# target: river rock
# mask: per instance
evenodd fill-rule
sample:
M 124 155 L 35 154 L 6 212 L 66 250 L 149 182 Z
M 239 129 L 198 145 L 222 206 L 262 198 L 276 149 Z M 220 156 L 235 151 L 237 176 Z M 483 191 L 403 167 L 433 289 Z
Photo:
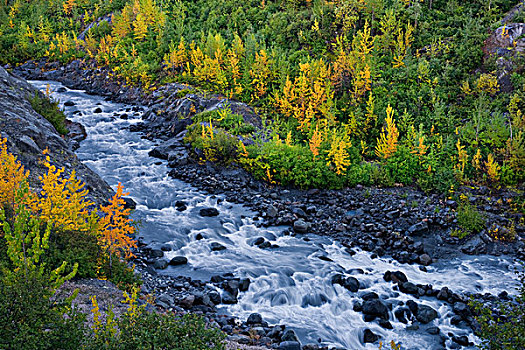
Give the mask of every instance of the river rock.
M 418 310 L 416 316 L 417 320 L 423 324 L 426 324 L 432 321 L 438 317 L 438 312 L 431 307 L 426 305 L 421 304 L 418 306 Z
M 363 314 L 375 317 L 379 317 L 383 319 L 388 320 L 389 318 L 389 314 L 387 306 L 381 301 L 378 299 L 374 299 L 372 300 L 364 301 L 362 309 Z
M 369 329 L 368 328 L 364 330 L 363 335 L 363 342 L 366 343 L 372 343 L 376 342 L 379 338 L 379 336 L 374 333 Z
M 411 236 L 417 236 L 422 234 L 428 231 L 428 225 L 427 221 L 422 221 L 418 223 L 413 225 L 408 228 L 407 233 Z
M 251 282 L 249 278 L 244 278 L 239 281 L 239 291 L 240 291 L 244 292 L 248 290 Z
M 423 254 L 419 256 L 419 261 L 421 265 L 427 266 L 431 264 L 432 262 L 432 258 L 427 254 Z
M 407 294 L 417 295 L 418 293 L 418 287 L 414 284 L 410 282 L 403 282 L 405 283 L 400 283 L 399 286 L 400 291 Z
M 342 286 L 348 290 L 355 293 L 356 292 L 358 291 L 360 287 L 360 283 L 359 282 L 356 278 L 352 277 L 348 277 L 344 279 L 342 283 Z
M 74 106 L 75 104 L 73 101 L 69 100 L 65 102 L 64 105 L 64 106 L 71 107 L 69 106 Z
M 463 346 L 467 346 L 469 345 L 469 341 L 467 336 L 463 335 L 462 336 L 458 336 L 454 335 L 453 337 L 452 335 L 452 341 L 458 344 Z
M 208 208 L 204 208 L 200 209 L 199 214 L 204 217 L 212 217 L 217 216 L 219 215 L 219 211 L 215 208 L 212 207 Z
M 212 251 L 221 251 L 226 249 L 226 247 L 221 244 L 217 242 L 213 242 L 209 244 Z
M 181 306 L 187 309 L 191 308 L 193 305 L 195 301 L 195 295 L 190 294 L 182 299 L 179 303 Z
M 158 259 L 160 260 L 156 260 L 153 265 L 155 269 L 166 269 L 168 265 L 168 261 L 165 259 Z
M 175 266 L 179 265 L 183 265 L 188 263 L 188 259 L 186 257 L 182 256 L 176 256 L 170 260 L 169 265 Z
M 281 338 L 283 342 L 284 341 L 297 342 L 299 341 L 297 336 L 294 330 L 292 329 L 289 329 L 285 330 Z
M 284 341 L 280 343 L 278 349 L 281 350 L 301 350 L 301 345 L 299 342 L 295 341 Z
M 253 313 L 251 314 L 250 314 L 246 322 L 247 325 L 258 325 L 262 324 L 263 320 L 261 315 L 258 313 Z
M 301 219 L 294 221 L 293 227 L 294 231 L 298 233 L 305 233 L 308 231 L 309 225 L 308 223 Z

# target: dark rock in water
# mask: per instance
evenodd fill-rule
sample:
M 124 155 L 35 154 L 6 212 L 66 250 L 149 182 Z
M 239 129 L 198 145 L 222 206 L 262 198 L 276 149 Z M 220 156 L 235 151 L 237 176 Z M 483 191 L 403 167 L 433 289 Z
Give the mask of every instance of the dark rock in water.
M 423 254 L 419 256 L 419 261 L 421 265 L 427 266 L 431 264 L 432 262 L 432 258 L 427 254 Z
M 181 300 L 180 300 L 179 304 L 183 307 L 187 309 L 191 308 L 194 304 L 195 300 L 196 299 L 194 295 L 189 295 L 187 296 Z
M 357 312 L 361 312 L 362 310 L 362 303 L 358 301 L 355 301 L 353 305 L 353 310 Z
M 415 302 L 412 300 L 408 300 L 406 304 L 411 312 L 412 312 L 412 314 L 416 315 L 418 311 L 419 307 L 419 305 Z
M 68 91 L 67 90 L 65 87 L 61 87 L 57 89 L 58 94 L 59 93 L 63 93 Z
M 408 228 L 407 233 L 412 236 L 416 236 L 426 232 L 428 231 L 428 225 L 427 221 L 422 221 Z
M 76 105 L 75 104 L 73 101 L 69 100 L 65 102 L 64 105 L 64 106 L 68 106 L 68 107 Z
M 301 345 L 299 342 L 295 341 L 284 341 L 280 343 L 278 347 L 278 350 L 301 350 Z
M 398 283 L 407 282 L 408 280 L 406 276 L 403 272 L 399 271 L 395 271 L 391 273 L 391 279 L 394 283 Z
M 219 251 L 224 250 L 227 248 L 221 244 L 217 242 L 213 242 L 209 244 L 212 251 Z
M 418 293 L 418 287 L 414 284 L 410 282 L 403 282 L 405 283 L 400 283 L 399 286 L 400 291 L 404 293 L 409 294 L 417 295 Z
M 124 208 L 126 209 L 130 209 L 134 210 L 136 209 L 136 205 L 135 201 L 131 198 L 127 197 L 122 197 L 125 203 L 124 204 Z
M 439 327 L 438 327 L 432 326 L 434 327 L 430 327 L 426 329 L 426 332 L 432 335 L 436 335 L 440 333 L 440 331 Z
M 380 319 L 378 323 L 382 328 L 387 329 L 393 329 L 393 328 L 392 324 L 388 321 Z
M 160 249 L 154 248 L 156 249 L 151 249 L 149 253 L 149 256 L 153 258 L 160 258 L 164 256 L 164 252 Z
M 423 324 L 426 324 L 432 321 L 438 317 L 438 312 L 429 306 L 421 304 L 418 307 L 418 311 L 416 315 L 417 320 Z
M 121 115 L 120 114 L 120 119 L 127 120 L 129 118 L 128 114 L 124 113 Z
M 253 243 L 253 245 L 259 246 L 260 245 L 265 242 L 265 238 L 263 237 L 257 237 Z
M 368 328 L 364 330 L 363 335 L 363 339 L 364 343 L 372 343 L 376 342 L 379 338 L 379 336 L 374 333 L 369 329 Z
M 464 335 L 460 336 L 454 336 L 456 335 L 452 336 L 452 341 L 458 344 L 463 346 L 467 346 L 469 345 L 469 341 L 467 336 Z
M 212 303 L 216 305 L 221 303 L 221 297 L 219 293 L 215 291 L 211 291 L 206 294 Z
M 440 300 L 448 300 L 449 296 L 449 291 L 448 287 L 444 287 L 438 292 L 437 297 L 437 299 Z
M 466 254 L 473 255 L 483 254 L 487 252 L 487 246 L 483 240 L 479 237 L 475 237 L 469 241 L 461 250 Z
M 308 223 L 301 219 L 298 220 L 293 223 L 293 228 L 295 232 L 300 233 L 305 233 L 308 231 L 309 225 Z
M 333 260 L 328 257 L 324 255 L 320 255 L 322 256 L 319 256 L 319 259 L 324 261 L 333 262 Z
M 360 283 L 356 278 L 352 277 L 347 277 L 347 278 L 343 280 L 342 285 L 345 288 L 350 291 L 355 293 L 356 292 L 358 291 L 360 287 Z
M 377 293 L 373 292 L 368 292 L 364 294 L 360 297 L 365 301 L 376 299 L 379 299 L 379 297 Z
M 227 304 L 233 304 L 237 303 L 237 298 L 234 296 L 229 292 L 224 292 L 223 296 L 222 297 L 222 303 Z
M 102 113 L 102 109 L 99 107 L 98 107 L 92 112 L 95 113 Z
M 250 314 L 246 322 L 246 324 L 251 325 L 258 325 L 262 324 L 263 320 L 261 315 L 257 313 L 254 313 Z
M 172 249 L 171 245 L 167 244 L 163 244 L 160 248 L 162 251 L 167 252 L 172 250 Z
M 453 312 L 465 319 L 466 318 L 470 315 L 470 310 L 466 304 L 461 302 L 457 302 L 453 304 Z
M 383 277 L 383 279 L 387 282 L 393 281 L 392 280 L 392 272 L 387 270 L 384 274 Z
M 160 259 L 156 261 L 155 262 L 153 265 L 155 269 L 166 269 L 168 265 L 168 261 L 165 259 Z
M 267 210 L 267 216 L 271 218 L 273 218 L 277 216 L 278 215 L 278 211 L 276 207 L 272 205 L 270 205 Z
M 407 322 L 408 324 L 408 320 L 410 317 L 411 313 L 409 309 L 405 307 L 403 307 L 396 309 L 394 312 L 395 317 L 401 322 L 406 324 Z
M 239 281 L 239 291 L 245 292 L 246 291 L 249 289 L 250 281 L 250 279 L 248 278 L 244 278 Z
M 283 340 L 281 341 L 285 341 L 298 342 L 299 341 L 297 336 L 294 330 L 290 329 L 287 329 L 283 334 L 281 338 Z
M 215 208 L 201 208 L 199 212 L 200 216 L 207 217 L 219 216 L 219 211 Z
M 187 258 L 183 256 L 176 256 L 170 260 L 169 265 L 170 265 L 174 266 L 187 264 L 188 262 Z
M 381 301 L 378 299 L 372 299 L 374 300 L 369 300 L 364 302 L 363 305 L 363 314 L 381 318 L 385 320 L 389 320 L 389 315 L 387 306 Z

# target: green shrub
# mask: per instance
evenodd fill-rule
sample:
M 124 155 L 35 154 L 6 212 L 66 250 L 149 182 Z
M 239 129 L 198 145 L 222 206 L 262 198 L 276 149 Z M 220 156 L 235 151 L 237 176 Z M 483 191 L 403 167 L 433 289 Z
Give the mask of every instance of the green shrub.
M 65 135 L 68 133 L 68 130 L 65 123 L 66 118 L 64 114 L 58 107 L 58 101 L 52 101 L 47 98 L 42 96 L 38 93 L 35 93 L 33 97 L 29 97 L 28 99 L 32 106 L 35 111 L 41 115 L 51 123 L 60 134 Z
M 479 212 L 475 206 L 471 205 L 468 201 L 468 199 L 464 199 L 459 203 L 457 211 L 457 219 L 459 227 L 464 231 L 469 234 L 474 233 L 478 233 L 484 228 L 485 222 L 483 215 Z
M 115 322 L 119 332 L 102 332 L 105 334 L 91 338 L 86 348 L 96 350 L 102 349 L 127 350 L 169 349 L 176 350 L 203 350 L 207 349 L 224 350 L 223 342 L 225 335 L 218 329 L 208 327 L 202 317 L 194 314 L 187 314 L 179 317 L 171 314 L 160 314 L 146 311 L 142 307 L 135 312 L 128 312 Z
M 14 273 L 3 268 L 0 272 L 0 349 L 24 350 L 43 349 L 80 349 L 83 339 L 85 317 L 81 314 L 69 311 L 70 302 L 58 300 L 54 295 L 54 291 L 49 285 L 49 275 L 41 275 L 36 272 L 29 272 L 25 274 L 22 269 Z

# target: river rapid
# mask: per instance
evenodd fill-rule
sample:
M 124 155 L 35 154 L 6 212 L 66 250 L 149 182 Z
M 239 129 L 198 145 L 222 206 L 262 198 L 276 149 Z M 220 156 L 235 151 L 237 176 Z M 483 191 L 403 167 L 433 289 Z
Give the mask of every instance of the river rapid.
M 378 344 L 363 344 L 363 330 L 368 327 L 385 342 L 392 340 L 402 344 L 402 349 L 443 349 L 438 335 L 430 335 L 424 330 L 433 326 L 439 327 L 442 334 L 467 335 L 472 342 L 479 342 L 470 329 L 457 327 L 451 324 L 452 309 L 448 304 L 431 297 L 419 298 L 393 290 L 393 283 L 384 281 L 383 276 L 386 271 L 403 271 L 411 282 L 432 285 L 437 289 L 446 286 L 455 292 L 489 293 L 496 294 L 504 290 L 514 294 L 517 280 L 514 270 L 515 265 L 510 258 L 488 256 L 464 257 L 434 263 L 423 272 L 418 265 L 401 264 L 393 260 L 380 258 L 371 259 L 370 253 L 359 251 L 352 256 L 346 248 L 329 238 L 312 234 L 293 236 L 281 234 L 285 227 L 257 228 L 251 219 L 253 214 L 241 205 L 229 203 L 219 196 L 211 196 L 194 188 L 189 184 L 170 178 L 166 162 L 147 156 L 155 144 L 128 130 L 128 126 L 141 122 L 142 111 L 132 111 L 132 106 L 105 101 L 103 97 L 88 95 L 81 91 L 66 89 L 58 82 L 32 81 L 33 85 L 44 92 L 48 83 L 54 99 L 59 100 L 68 118 L 83 125 L 87 132 L 87 137 L 76 151 L 78 158 L 97 173 L 115 189 L 119 181 L 137 204 L 132 218 L 140 222 L 140 233 L 146 243 L 157 242 L 173 246 L 167 257 L 184 256 L 189 260 L 187 265 L 170 267 L 158 273 L 188 276 L 206 281 L 212 276 L 231 272 L 237 277 L 250 277 L 251 283 L 248 291 L 240 294 L 237 304 L 220 306 L 219 311 L 245 320 L 252 312 L 260 313 L 269 324 L 284 324 L 294 329 L 303 344 L 312 343 L 348 349 L 378 349 Z M 398 321 L 390 311 L 392 330 L 384 329 L 374 322 L 365 322 L 361 313 L 353 310 L 353 305 L 366 292 L 376 292 L 386 304 L 391 303 L 394 309 L 402 302 L 412 300 L 438 310 L 440 317 L 416 331 L 406 329 L 407 325 Z M 362 286 L 358 293 L 352 293 L 338 284 L 332 284 L 332 278 L 336 273 L 356 277 Z M 262 249 L 252 244 L 257 237 L 263 237 L 279 247 Z M 200 217 L 199 210 L 205 207 L 214 207 L 221 213 L 215 217 Z M 227 248 L 221 251 L 211 251 L 210 242 L 218 242 Z M 175 201 L 187 201 L 187 211 L 177 211 Z M 449 337 L 445 336 L 445 347 L 455 347 Z M 72 101 L 74 106 L 64 106 L 65 101 Z M 120 118 L 126 113 L 127 119 Z

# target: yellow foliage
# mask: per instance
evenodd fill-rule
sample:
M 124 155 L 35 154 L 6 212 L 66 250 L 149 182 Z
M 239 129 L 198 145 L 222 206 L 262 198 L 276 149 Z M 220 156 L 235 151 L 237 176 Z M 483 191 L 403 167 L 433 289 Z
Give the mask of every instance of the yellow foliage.
M 425 140 L 425 136 L 423 135 L 418 135 L 417 139 L 415 140 L 415 144 L 413 150 L 412 148 L 411 153 L 416 154 L 418 157 L 419 161 L 421 161 L 421 159 L 426 153 L 429 147 L 430 146 L 428 146 L 424 144 Z
M 481 168 L 481 160 L 482 158 L 480 149 L 478 148 L 475 155 L 474 156 L 472 161 L 472 165 L 476 170 L 480 170 Z
M 459 139 L 457 140 L 456 146 L 458 153 L 458 162 L 455 166 L 455 168 L 459 171 L 461 175 L 463 175 L 466 164 L 468 161 L 468 154 L 466 150 L 465 151 L 465 146 L 461 145 L 461 143 Z
M 489 178 L 492 182 L 497 182 L 499 179 L 499 171 L 502 169 L 494 158 L 492 154 L 489 154 L 486 162 L 485 163 L 487 174 Z
M 106 215 L 99 220 L 100 227 L 99 232 L 99 241 L 102 248 L 110 254 L 110 256 L 115 255 L 119 257 L 123 256 L 127 258 L 134 256 L 130 250 L 136 246 L 136 241 L 131 238 L 135 231 L 132 221 L 129 217 L 130 209 L 124 209 L 125 202 L 122 198 L 130 193 L 123 193 L 123 185 L 119 183 L 115 194 L 110 201 L 109 205 L 100 207 L 101 211 Z
M 42 188 L 39 198 L 33 198 L 30 204 L 33 212 L 38 214 L 44 221 L 51 222 L 55 227 L 59 227 L 68 230 L 73 230 L 89 232 L 93 231 L 96 226 L 96 222 L 95 211 L 90 213 L 89 208 L 94 204 L 85 198 L 89 191 L 83 187 L 85 186 L 76 176 L 75 171 L 72 171 L 69 177 L 63 176 L 64 169 L 57 169 L 54 165 L 50 164 L 50 157 L 46 156 L 44 165 L 47 169 L 47 173 L 40 177 Z
M 404 66 L 404 60 L 413 41 L 412 35 L 414 28 L 409 24 L 407 24 L 404 34 L 399 28 L 395 49 L 393 60 L 393 67 L 398 68 Z
M 327 166 L 334 165 L 336 174 L 341 175 L 345 173 L 347 168 L 351 163 L 349 159 L 349 155 L 346 149 L 352 146 L 351 141 L 349 141 L 349 135 L 345 133 L 342 137 L 336 132 L 332 132 L 332 138 L 330 144 L 330 148 L 327 155 Z
M 16 157 L 7 151 L 7 140 L 0 137 L 0 208 L 6 205 L 15 208 L 16 204 L 15 199 L 16 194 L 22 183 L 27 182 L 29 172 L 24 171 L 23 165 L 18 161 Z
M 322 142 L 322 136 L 320 132 L 319 131 L 319 124 L 317 124 L 315 129 L 309 142 L 309 147 L 313 155 L 313 159 L 315 160 L 315 159 L 319 154 L 319 148 Z
M 287 78 L 281 94 L 276 94 L 275 99 L 275 105 L 285 116 L 295 118 L 298 122 L 298 129 L 304 132 L 309 132 L 311 124 L 314 120 L 326 119 L 329 125 L 334 124 L 335 120 L 332 111 L 334 93 L 331 88 L 329 77 L 330 69 L 322 60 L 300 65 L 300 75 L 294 79 L 294 82 Z
M 488 94 L 492 96 L 496 94 L 499 90 L 499 85 L 497 79 L 498 78 L 491 74 L 487 74 L 483 73 L 478 79 L 477 78 L 476 85 L 478 92 L 483 92 Z
M 252 97 L 255 101 L 261 98 L 267 93 L 268 88 L 267 84 L 271 73 L 270 67 L 271 63 L 268 57 L 266 50 L 261 50 L 258 52 L 256 52 L 255 60 L 249 72 L 251 79 L 252 79 L 251 84 L 253 91 Z
M 66 0 L 63 4 L 63 9 L 65 14 L 69 16 L 72 12 L 72 10 L 75 6 L 75 0 Z
M 377 140 L 377 144 L 375 150 L 376 155 L 381 158 L 387 159 L 393 155 L 397 150 L 397 146 L 399 134 L 398 130 L 395 124 L 394 115 L 394 111 L 390 104 L 387 108 L 386 126 L 383 127 L 380 136 Z

